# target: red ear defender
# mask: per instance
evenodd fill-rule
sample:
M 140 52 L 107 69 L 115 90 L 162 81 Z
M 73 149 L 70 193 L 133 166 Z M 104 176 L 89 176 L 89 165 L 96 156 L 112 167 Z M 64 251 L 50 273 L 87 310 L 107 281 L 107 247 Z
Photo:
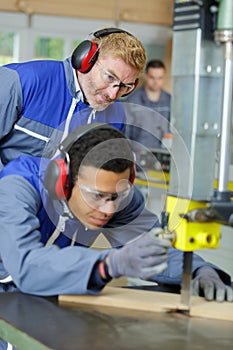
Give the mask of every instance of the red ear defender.
M 47 190 L 51 198 L 57 200 L 68 199 L 70 195 L 71 189 L 71 182 L 69 174 L 69 171 L 65 160 L 63 159 L 58 159 L 50 162 L 47 169 L 44 182 L 45 187 Z
M 78 46 L 74 51 L 71 58 L 71 62 L 74 69 L 79 71 L 82 73 L 87 73 L 90 71 L 97 60 L 99 51 L 98 52 L 98 47 L 97 43 L 89 41 L 90 40 L 85 40 L 79 45 Z
M 74 51 L 71 57 L 71 62 L 74 69 L 79 71 L 82 73 L 88 73 L 92 68 L 96 62 L 98 58 L 99 52 L 99 47 L 97 43 L 93 41 L 88 40 L 84 40 L 84 41 L 80 43 Z M 102 37 L 115 33 L 125 33 L 132 36 L 130 33 L 118 28 L 113 28 L 109 27 L 111 28 L 105 28 L 97 31 L 93 33 L 93 36 L 101 40 Z
M 133 185 L 135 178 L 135 166 L 133 166 L 133 168 L 131 170 L 130 176 L 129 180 L 132 185 Z

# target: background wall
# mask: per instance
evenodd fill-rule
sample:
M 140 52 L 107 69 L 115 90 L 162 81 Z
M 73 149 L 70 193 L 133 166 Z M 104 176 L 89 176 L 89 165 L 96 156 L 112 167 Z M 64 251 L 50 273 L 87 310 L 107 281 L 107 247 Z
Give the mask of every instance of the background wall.
M 88 19 L 58 16 L 34 15 L 30 15 L 23 13 L 6 12 L 0 11 L 0 64 L 3 64 L 14 61 L 19 62 L 39 58 L 49 58 L 62 59 L 70 55 L 74 48 L 80 41 L 88 38 L 88 34 L 100 28 L 107 26 L 117 26 L 130 32 L 139 38 L 144 45 L 147 53 L 148 60 L 156 57 L 166 61 L 168 72 L 166 85 L 168 90 L 171 91 L 170 73 L 171 53 L 167 56 L 167 49 L 172 37 L 172 31 L 170 26 L 141 23 L 134 23 L 123 21 L 116 24 L 115 21 L 100 19 Z M 38 53 L 38 45 L 46 42 L 53 40 L 54 45 L 60 46 L 60 50 L 54 50 L 50 57 L 48 52 L 46 56 L 45 48 Z M 7 33 L 12 35 L 12 48 L 5 45 L 8 45 L 5 37 Z

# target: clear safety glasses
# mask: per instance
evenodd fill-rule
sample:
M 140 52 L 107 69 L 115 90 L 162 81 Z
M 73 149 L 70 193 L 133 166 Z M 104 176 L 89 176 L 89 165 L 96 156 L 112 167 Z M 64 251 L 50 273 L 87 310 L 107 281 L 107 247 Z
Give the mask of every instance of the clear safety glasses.
M 116 87 L 118 88 L 120 93 L 123 94 L 127 94 L 133 90 L 135 86 L 135 83 L 130 84 L 126 84 L 122 82 L 116 77 L 102 66 L 99 62 L 97 62 L 100 67 L 100 69 L 101 77 L 105 85 L 115 88 Z
M 76 183 L 79 187 L 84 200 L 85 200 L 87 204 L 93 207 L 100 207 L 104 205 L 109 201 L 114 202 L 114 203 L 117 207 L 122 201 L 128 197 L 131 191 L 131 187 L 129 184 L 126 190 L 120 192 L 112 193 L 103 192 L 88 188 L 88 187 L 84 185 L 77 182 Z

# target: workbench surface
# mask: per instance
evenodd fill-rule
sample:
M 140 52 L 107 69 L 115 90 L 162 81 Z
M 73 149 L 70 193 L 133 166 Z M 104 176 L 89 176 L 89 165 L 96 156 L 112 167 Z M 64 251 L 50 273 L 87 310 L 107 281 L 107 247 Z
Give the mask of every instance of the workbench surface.
M 192 317 L 179 313 L 148 313 L 106 308 L 102 309 L 71 305 L 59 305 L 56 297 L 50 298 L 44 298 L 18 293 L 1 293 L 0 298 L 0 338 L 4 338 L 15 345 L 20 350 L 43 350 L 47 349 L 64 350 L 88 350 L 92 349 L 97 350 L 126 349 L 139 350 L 182 350 L 199 350 L 203 349 L 220 350 L 233 349 L 233 322 L 215 320 Z

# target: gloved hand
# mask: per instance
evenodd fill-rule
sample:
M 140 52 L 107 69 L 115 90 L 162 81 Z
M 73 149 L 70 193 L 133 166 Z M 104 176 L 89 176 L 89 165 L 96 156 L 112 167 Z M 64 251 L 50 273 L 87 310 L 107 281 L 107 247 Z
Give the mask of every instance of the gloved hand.
M 121 248 L 111 250 L 108 257 L 109 273 L 114 279 L 120 276 L 134 277 L 138 277 L 143 279 L 147 279 L 151 277 L 164 271 L 167 267 L 167 251 L 171 244 L 167 239 L 157 238 L 159 232 L 163 232 L 162 228 L 156 228 L 151 231 L 128 243 Z
M 225 300 L 231 302 L 233 301 L 233 289 L 229 286 L 225 285 L 220 278 L 217 272 L 212 268 L 208 266 L 203 266 L 198 269 L 195 277 L 192 281 L 192 287 L 193 295 L 204 295 L 205 299 L 209 301 L 216 299 L 217 302 L 222 302 Z

